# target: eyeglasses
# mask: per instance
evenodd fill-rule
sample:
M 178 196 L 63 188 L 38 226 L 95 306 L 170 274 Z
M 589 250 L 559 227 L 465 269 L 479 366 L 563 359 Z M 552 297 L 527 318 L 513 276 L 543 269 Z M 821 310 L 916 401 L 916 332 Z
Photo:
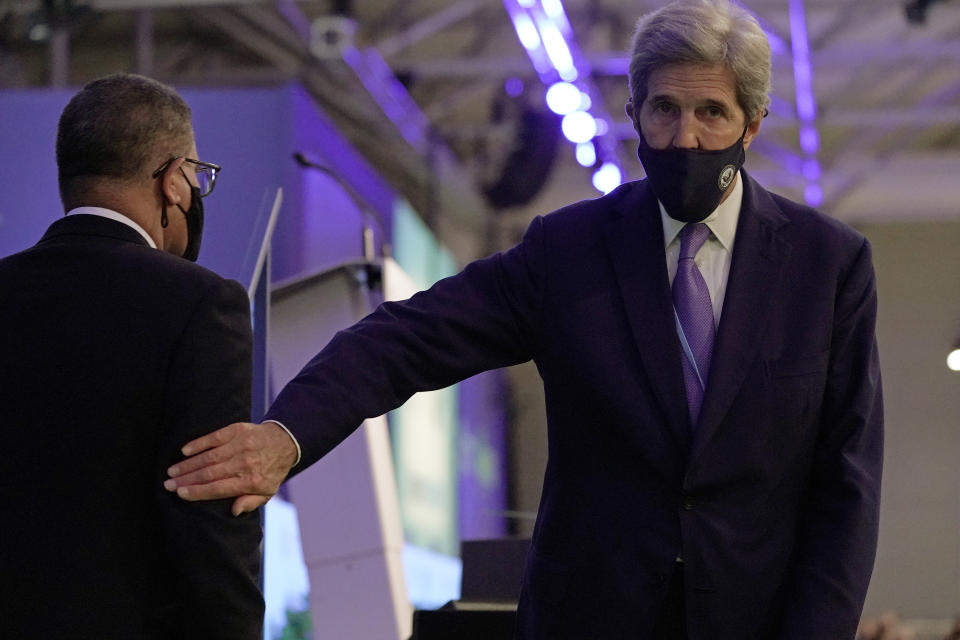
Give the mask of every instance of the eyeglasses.
M 189 158 L 184 158 L 184 162 L 192 164 L 194 167 L 197 184 L 200 190 L 200 196 L 205 197 L 213 191 L 217 177 L 222 168 L 218 165 Z M 151 174 L 154 179 L 164 173 L 169 166 L 176 158 L 170 158 Z

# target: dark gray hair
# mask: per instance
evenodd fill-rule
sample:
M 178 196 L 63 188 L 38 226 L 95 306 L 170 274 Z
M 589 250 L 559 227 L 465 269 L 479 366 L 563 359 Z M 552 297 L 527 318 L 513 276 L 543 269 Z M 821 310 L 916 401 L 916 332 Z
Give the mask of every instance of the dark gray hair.
M 181 97 L 170 87 L 149 78 L 132 74 L 114 74 L 90 82 L 70 100 L 59 118 L 56 147 L 60 193 L 64 204 L 77 204 L 73 201 L 95 181 L 106 179 L 123 181 L 149 175 L 155 168 L 151 163 L 159 163 L 170 157 L 187 155 L 192 142 L 191 110 Z
M 742 7 L 727 0 L 676 0 L 658 10 L 640 18 L 634 32 L 629 73 L 630 94 L 637 110 L 646 98 L 649 78 L 654 70 L 665 65 L 681 63 L 724 65 L 732 71 L 736 82 L 737 99 L 749 122 L 769 105 L 771 67 L 770 45 L 756 19 Z

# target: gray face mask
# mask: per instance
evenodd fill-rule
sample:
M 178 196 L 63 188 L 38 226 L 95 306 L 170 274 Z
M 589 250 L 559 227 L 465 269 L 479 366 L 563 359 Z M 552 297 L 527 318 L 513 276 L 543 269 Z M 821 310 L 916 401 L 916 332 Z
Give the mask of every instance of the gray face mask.
M 724 149 L 711 151 L 673 148 L 657 149 L 650 147 L 641 132 L 639 137 L 638 156 L 647 174 L 652 189 L 670 217 L 683 222 L 701 222 L 714 211 L 733 182 L 745 159 L 744 140 L 746 129 L 734 144 Z

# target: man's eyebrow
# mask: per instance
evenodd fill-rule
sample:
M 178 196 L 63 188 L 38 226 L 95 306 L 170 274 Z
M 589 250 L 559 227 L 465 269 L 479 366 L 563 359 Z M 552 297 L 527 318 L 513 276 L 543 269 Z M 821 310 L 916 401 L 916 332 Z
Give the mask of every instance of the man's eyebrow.
M 730 104 L 725 101 L 711 98 L 707 98 L 702 102 L 706 105 L 711 106 L 717 106 L 726 109 L 730 109 Z

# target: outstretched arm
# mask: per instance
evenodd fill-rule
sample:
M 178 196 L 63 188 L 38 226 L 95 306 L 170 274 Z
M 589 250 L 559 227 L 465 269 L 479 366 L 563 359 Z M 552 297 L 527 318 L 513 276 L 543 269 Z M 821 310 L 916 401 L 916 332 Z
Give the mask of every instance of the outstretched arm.
M 289 428 L 299 445 L 276 424 L 233 424 L 188 444 L 183 453 L 192 457 L 172 467 L 167 487 L 190 501 L 240 495 L 233 508 L 236 514 L 262 504 L 275 492 L 284 478 L 305 468 L 334 448 L 367 418 L 378 416 L 403 404 L 415 392 L 442 388 L 484 370 L 515 364 L 531 359 L 536 349 L 536 332 L 543 286 L 542 219 L 535 219 L 521 244 L 508 251 L 470 264 L 461 272 L 402 302 L 388 302 L 353 326 L 342 331 L 286 385 L 266 415 Z M 302 446 L 302 458 L 297 457 L 297 446 Z

